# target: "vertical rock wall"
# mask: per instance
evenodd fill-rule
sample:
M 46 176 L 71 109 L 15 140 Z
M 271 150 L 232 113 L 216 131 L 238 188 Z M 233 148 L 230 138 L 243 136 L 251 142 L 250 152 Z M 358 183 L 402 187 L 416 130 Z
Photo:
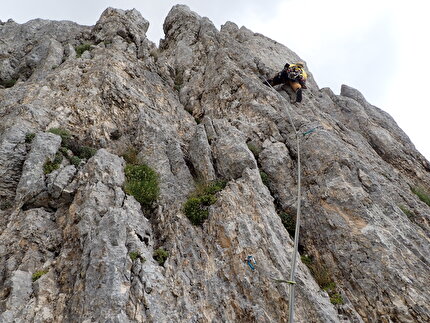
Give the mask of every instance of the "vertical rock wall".
M 429 270 L 429 206 L 415 194 L 419 190 L 428 192 L 430 185 L 430 166 L 390 116 L 368 103 L 358 91 L 345 85 L 338 96 L 329 89 L 319 89 L 311 74 L 302 104 L 296 105 L 290 89 L 279 87 L 277 93 L 262 84 L 263 79 L 273 76 L 283 65 L 300 59 L 295 53 L 278 43 L 228 21 L 219 32 L 209 19 L 200 17 L 185 6 L 173 6 L 164 23 L 165 38 L 158 48 L 145 37 L 148 23 L 136 10 L 107 9 L 93 28 L 70 23 L 36 20 L 20 25 L 11 21 L 0 24 L 0 120 L 0 223 L 0 322 L 288 322 L 288 286 L 280 281 L 288 278 L 293 245 L 285 220 L 296 212 L 297 166 L 296 138 L 290 122 L 298 129 L 302 151 L 303 205 L 300 247 L 302 259 L 298 264 L 296 316 L 297 322 L 425 322 L 430 319 Z M 118 156 L 136 149 L 138 158 L 159 173 L 160 195 L 153 209 L 142 208 L 136 200 L 124 192 L 124 159 Z M 222 178 L 228 183 L 209 208 L 209 216 L 202 226 L 194 226 L 184 214 L 183 206 L 199 181 L 209 181 Z M 53 128 L 66 129 L 76 142 L 96 148 L 96 154 L 73 164 L 71 156 L 63 158 L 57 169 L 48 173 L 44 165 L 63 151 L 64 138 L 47 131 Z M 162 246 L 170 254 L 163 265 L 153 258 L 154 251 Z M 250 254 L 258 261 L 254 270 L 244 261 Z

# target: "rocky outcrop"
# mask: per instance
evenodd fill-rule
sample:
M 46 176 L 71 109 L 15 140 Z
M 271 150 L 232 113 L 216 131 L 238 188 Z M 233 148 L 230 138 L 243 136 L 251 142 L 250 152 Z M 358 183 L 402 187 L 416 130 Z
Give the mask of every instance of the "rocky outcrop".
M 209 19 L 201 17 L 185 6 L 173 6 L 164 23 L 165 38 L 158 49 L 145 35 L 149 23 L 135 10 L 106 9 L 93 28 L 72 23 L 35 20 L 21 25 L 10 21 L 0 24 L 0 138 L 0 322 L 287 322 L 288 313 L 288 287 L 283 281 L 289 276 L 293 242 L 287 222 L 295 222 L 298 156 L 292 122 L 299 133 L 302 165 L 302 217 L 295 311 L 297 322 L 425 322 L 430 320 L 430 295 L 428 291 L 430 243 L 429 213 L 430 165 L 389 115 L 368 103 L 359 91 L 344 85 L 339 96 L 327 88 L 319 89 L 311 74 L 302 104 L 292 104 L 290 89 L 281 87 L 275 92 L 261 82 L 286 64 L 301 58 L 280 43 L 227 21 L 218 31 Z M 131 151 L 158 174 L 160 194 L 153 207 L 143 207 L 125 190 L 124 158 Z M 223 179 L 227 184 L 207 208 L 209 215 L 201 227 L 191 224 L 182 207 L 199 183 Z M 93 147 L 97 153 L 77 159 L 78 146 Z M 257 260 L 254 271 L 244 260 L 250 254 Z M 155 254 L 161 250 L 168 252 L 167 260 L 160 261 Z M 60 137 L 54 128 L 67 132 L 72 139 Z M 49 168 L 59 154 L 65 157 Z

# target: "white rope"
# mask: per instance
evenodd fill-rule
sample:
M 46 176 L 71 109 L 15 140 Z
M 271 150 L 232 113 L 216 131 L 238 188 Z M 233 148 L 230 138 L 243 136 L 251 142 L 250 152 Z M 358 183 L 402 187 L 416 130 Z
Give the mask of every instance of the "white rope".
M 291 271 L 289 281 L 285 281 L 289 284 L 289 323 L 294 323 L 294 316 L 295 294 L 295 288 L 296 284 L 295 279 L 295 274 L 297 262 L 298 247 L 299 241 L 300 222 L 301 200 L 301 169 L 300 146 L 300 141 L 299 134 L 292 120 L 288 107 L 286 107 L 287 114 L 292 127 L 296 136 L 297 150 L 297 207 L 296 222 L 295 231 L 294 248 L 291 265 Z M 279 94 L 267 80 L 265 80 L 268 85 L 283 99 L 286 99 L 280 94 Z

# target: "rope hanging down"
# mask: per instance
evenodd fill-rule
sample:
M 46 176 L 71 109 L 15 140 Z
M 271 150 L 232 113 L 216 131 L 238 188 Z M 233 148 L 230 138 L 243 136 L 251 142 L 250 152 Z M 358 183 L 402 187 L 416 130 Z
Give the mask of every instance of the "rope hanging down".
M 287 281 L 281 281 L 289 284 L 289 323 L 294 323 L 294 315 L 295 293 L 295 275 L 297 259 L 299 239 L 300 223 L 301 199 L 301 170 L 300 147 L 300 141 L 299 134 L 292 120 L 288 107 L 287 106 L 286 110 L 290 123 L 294 131 L 296 137 L 297 151 L 297 187 L 298 185 L 297 194 L 297 204 L 296 225 L 295 230 L 294 249 L 292 258 L 291 267 L 290 279 Z M 284 100 L 285 98 L 274 89 L 272 85 L 265 80 L 274 91 Z

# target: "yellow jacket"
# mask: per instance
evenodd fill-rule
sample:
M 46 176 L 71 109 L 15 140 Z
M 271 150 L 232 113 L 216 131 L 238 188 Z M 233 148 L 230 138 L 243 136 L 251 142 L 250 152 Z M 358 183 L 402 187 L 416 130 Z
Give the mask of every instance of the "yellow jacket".
M 295 64 L 291 64 L 290 66 L 289 64 L 288 70 L 291 70 L 294 74 L 299 75 L 299 79 L 304 82 L 305 81 L 307 80 L 307 74 L 302 66 Z

